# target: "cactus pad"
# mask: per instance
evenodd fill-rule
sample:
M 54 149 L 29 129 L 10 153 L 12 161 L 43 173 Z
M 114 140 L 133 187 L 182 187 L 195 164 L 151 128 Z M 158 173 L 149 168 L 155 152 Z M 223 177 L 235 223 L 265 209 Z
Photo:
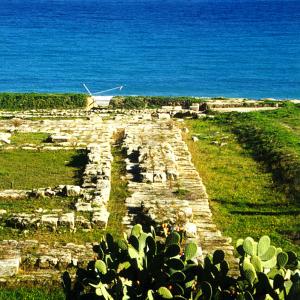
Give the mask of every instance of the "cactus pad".
M 262 255 L 260 257 L 262 261 L 268 261 L 275 257 L 276 257 L 276 248 L 274 246 L 270 246 L 266 252 Z
M 170 281 L 173 282 L 184 282 L 186 278 L 186 277 L 184 273 L 180 271 L 176 271 L 178 272 L 173 273 L 170 278 Z
M 180 254 L 180 246 L 177 244 L 172 244 L 168 246 L 165 252 L 165 256 L 168 257 L 172 257 L 176 256 Z
M 141 224 L 137 224 L 133 226 L 131 231 L 131 235 L 133 235 L 137 237 L 138 238 L 143 231 L 142 226 Z
M 185 246 L 185 250 L 184 255 L 185 253 L 185 258 L 186 260 L 190 260 L 194 258 L 197 254 L 198 248 L 197 244 L 193 242 L 190 243 Z
M 172 232 L 167 236 L 166 241 L 166 246 L 168 246 L 172 244 L 179 244 L 180 242 L 180 235 L 176 232 Z
M 172 292 L 171 294 L 170 290 L 165 287 L 161 287 L 158 289 L 158 293 L 162 298 L 167 299 L 172 299 L 173 297 Z
M 252 286 L 256 278 L 256 274 L 255 271 L 251 270 L 252 269 L 248 269 L 244 271 L 244 275 L 247 281 L 248 281 Z
M 216 250 L 213 254 L 213 264 L 215 265 L 220 263 L 224 260 L 225 256 L 225 252 L 222 250 Z
M 269 236 L 265 236 L 267 235 L 263 236 L 259 239 L 259 240 L 257 248 L 257 253 L 259 257 L 260 255 L 260 257 L 264 255 L 268 250 L 270 246 L 270 240 Z
M 184 269 L 184 263 L 179 259 L 175 258 L 171 258 L 166 261 L 167 266 L 175 270 L 180 270 Z
M 251 262 L 254 267 L 256 272 L 262 272 L 263 270 L 261 260 L 259 257 L 254 255 L 254 256 L 251 257 Z
M 209 282 L 205 281 L 201 284 L 201 289 L 203 293 L 203 295 L 206 297 L 203 299 L 208 299 L 208 300 L 212 299 L 212 293 L 213 295 L 212 287 Z
M 288 254 L 284 252 L 280 252 L 279 254 L 278 252 L 277 259 L 277 264 L 279 268 L 284 268 L 288 261 Z
M 153 237 L 152 236 L 148 236 L 146 240 L 147 249 L 147 253 L 151 254 L 149 255 L 154 255 L 156 252 L 157 248 L 156 243 Z
M 254 255 L 255 255 L 255 247 L 254 243 L 255 243 L 253 239 L 251 237 L 248 237 L 244 240 L 243 244 L 243 248 L 246 254 L 251 256 Z
M 97 260 L 95 263 L 95 268 L 102 274 L 106 274 L 107 272 L 107 268 L 105 262 L 101 260 Z

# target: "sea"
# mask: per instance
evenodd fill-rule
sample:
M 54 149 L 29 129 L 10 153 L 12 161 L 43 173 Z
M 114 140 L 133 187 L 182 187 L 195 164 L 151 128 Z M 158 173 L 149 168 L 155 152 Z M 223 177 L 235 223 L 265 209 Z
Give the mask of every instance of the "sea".
M 94 93 L 124 85 L 122 91 L 114 90 L 105 94 L 136 95 L 150 95 L 231 97 L 291 99 L 300 98 L 300 0 L 278 0 L 29 0 L 0 0 L 0 92 L 84 92 L 83 83 Z

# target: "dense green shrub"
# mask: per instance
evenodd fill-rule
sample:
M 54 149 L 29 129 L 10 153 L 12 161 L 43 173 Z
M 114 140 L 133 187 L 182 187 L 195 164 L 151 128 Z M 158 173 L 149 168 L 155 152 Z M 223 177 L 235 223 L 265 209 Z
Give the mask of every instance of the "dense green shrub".
M 153 300 L 157 299 L 206 300 L 214 299 L 219 300 L 233 299 L 244 300 L 258 299 L 293 300 L 300 299 L 300 276 L 299 271 L 300 263 L 295 252 L 285 252 L 280 248 L 276 248 L 270 244 L 269 236 L 264 236 L 256 243 L 250 236 L 244 240 L 238 240 L 236 251 L 239 261 L 239 276 L 230 275 L 230 267 L 225 258 L 225 251 L 217 250 L 211 255 L 206 256 L 203 263 L 198 262 L 198 246 L 193 242 L 186 242 L 184 232 L 170 231 L 165 239 L 157 238 L 152 227 L 151 233 L 145 233 L 141 225 L 137 224 L 132 229 L 130 236 L 120 240 L 116 240 L 109 234 L 93 249 L 98 252 L 98 257 L 88 265 L 87 269 L 78 269 L 75 287 L 71 290 L 71 281 L 68 272 L 64 274 L 65 291 L 68 299 L 85 299 L 126 300 L 130 299 Z
M 284 108 L 271 112 L 235 113 L 221 114 L 217 115 L 216 120 L 229 125 L 232 130 L 238 137 L 240 142 L 247 148 L 251 149 L 255 157 L 259 160 L 263 162 L 272 173 L 274 178 L 279 184 L 290 198 L 300 201 L 300 160 L 298 148 L 299 146 L 299 140 L 296 135 L 289 131 L 279 123 L 273 121 L 276 119 L 281 119 L 285 116 L 289 116 L 294 114 L 298 116 L 300 111 L 298 107 L 287 103 Z
M 196 103 L 201 103 L 206 101 L 203 99 L 191 97 L 182 97 L 160 96 L 118 96 L 111 99 L 110 105 L 114 108 L 136 109 L 151 108 L 158 108 L 164 106 L 182 106 L 187 109 L 191 104 Z
M 62 109 L 86 107 L 87 96 L 83 94 L 51 94 L 29 93 L 0 93 L 0 109 L 18 110 L 35 109 Z

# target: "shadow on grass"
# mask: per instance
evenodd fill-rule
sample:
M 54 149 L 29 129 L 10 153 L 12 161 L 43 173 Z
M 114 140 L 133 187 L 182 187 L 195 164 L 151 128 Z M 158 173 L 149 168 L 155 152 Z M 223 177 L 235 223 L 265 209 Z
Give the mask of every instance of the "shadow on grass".
M 67 165 L 68 167 L 72 167 L 76 169 L 74 177 L 72 177 L 76 179 L 76 184 L 81 185 L 82 183 L 82 179 L 84 171 L 88 161 L 87 154 L 86 150 L 77 150 L 77 151 L 76 155 L 73 156 Z
M 228 211 L 232 214 L 243 215 L 257 215 L 272 216 L 289 215 L 297 216 L 300 215 L 300 211 L 290 211 L 292 210 L 286 211 L 281 211 L 277 212 L 271 211 L 243 211 L 237 210 L 235 211 Z
M 234 201 L 230 201 L 223 199 L 218 199 L 214 198 L 210 201 L 225 205 L 232 205 L 237 207 L 254 208 L 283 208 L 287 207 L 288 203 L 285 202 L 281 203 L 274 203 L 264 202 L 259 203 L 245 202 Z M 293 207 L 298 206 L 297 203 L 292 203 Z

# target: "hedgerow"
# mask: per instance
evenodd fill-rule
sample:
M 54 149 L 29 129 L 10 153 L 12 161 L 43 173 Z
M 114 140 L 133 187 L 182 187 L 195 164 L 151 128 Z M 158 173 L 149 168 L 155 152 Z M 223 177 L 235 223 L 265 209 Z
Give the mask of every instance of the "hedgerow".
M 85 107 L 87 98 L 87 96 L 83 94 L 70 94 L 72 93 L 64 94 L 52 94 L 30 93 L 0 93 L 0 109 L 16 110 L 37 109 L 64 109 Z
M 161 96 L 116 96 L 111 100 L 110 105 L 114 108 L 136 109 L 153 108 L 158 108 L 162 106 L 181 106 L 187 108 L 194 103 L 203 103 L 206 101 L 201 98 L 187 97 L 183 97 Z

